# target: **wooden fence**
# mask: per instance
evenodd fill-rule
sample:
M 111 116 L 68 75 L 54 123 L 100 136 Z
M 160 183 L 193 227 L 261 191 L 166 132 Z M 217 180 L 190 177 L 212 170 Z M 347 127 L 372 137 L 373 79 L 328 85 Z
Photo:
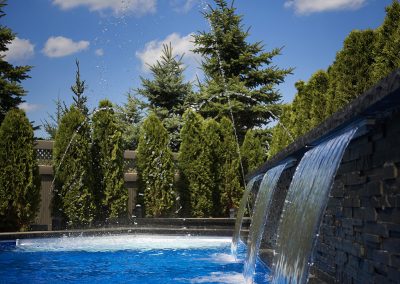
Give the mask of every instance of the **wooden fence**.
M 32 229 L 37 230 L 52 230 L 54 221 L 51 215 L 52 185 L 54 177 L 53 166 L 53 149 L 54 141 L 37 140 L 35 147 L 37 152 L 37 156 L 41 181 L 41 203 L 39 211 L 34 224 L 32 225 Z M 128 192 L 128 212 L 130 216 L 133 214 L 136 204 L 137 182 L 137 174 L 135 161 L 136 155 L 136 151 L 124 151 L 124 163 L 125 171 L 124 175 L 125 183 L 125 187 Z

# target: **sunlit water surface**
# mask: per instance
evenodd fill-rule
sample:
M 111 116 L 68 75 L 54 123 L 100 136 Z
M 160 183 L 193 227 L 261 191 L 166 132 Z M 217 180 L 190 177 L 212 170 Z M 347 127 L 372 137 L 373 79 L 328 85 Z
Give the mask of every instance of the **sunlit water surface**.
M 118 235 L 114 236 L 90 237 L 70 237 L 21 240 L 6 242 L 0 242 L 0 283 L 146 283 L 243 283 L 244 279 L 242 274 L 245 249 L 243 244 L 239 245 L 237 261 L 230 253 L 231 238 L 212 237 L 157 236 L 151 235 Z M 268 276 L 268 271 L 264 264 L 259 261 L 256 272 L 255 283 L 266 283 Z

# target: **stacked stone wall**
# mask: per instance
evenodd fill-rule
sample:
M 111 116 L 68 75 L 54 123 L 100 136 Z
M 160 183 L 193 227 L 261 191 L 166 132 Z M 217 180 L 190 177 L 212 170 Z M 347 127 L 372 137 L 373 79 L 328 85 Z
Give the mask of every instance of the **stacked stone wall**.
M 395 113 L 382 121 L 376 121 L 375 125 L 364 135 L 354 139 L 347 148 L 335 179 L 320 229 L 313 257 L 313 265 L 311 271 L 317 282 L 338 283 L 400 283 L 400 137 L 400 113 Z

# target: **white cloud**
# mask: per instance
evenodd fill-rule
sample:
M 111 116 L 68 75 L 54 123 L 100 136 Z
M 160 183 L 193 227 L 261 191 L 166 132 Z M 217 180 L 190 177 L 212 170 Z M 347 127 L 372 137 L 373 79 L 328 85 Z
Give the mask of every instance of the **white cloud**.
M 354 10 L 362 7 L 366 0 L 287 0 L 283 5 L 287 8 L 292 8 L 299 14 L 309 14 L 319 12 L 329 11 L 336 10 L 349 10 L 353 9 Z
M 96 55 L 99 56 L 103 56 L 104 54 L 104 50 L 100 48 L 101 49 L 96 49 L 95 52 Z
M 21 39 L 17 37 L 15 37 L 13 41 L 7 45 L 8 50 L 6 52 L 2 53 L 1 54 L 1 55 L 5 55 L 5 59 L 10 62 L 12 61 L 16 62 L 26 60 L 30 58 L 34 55 L 34 46 L 29 40 L 25 39 Z
M 142 15 L 147 13 L 151 13 L 155 12 L 156 8 L 156 0 L 53 0 L 53 4 L 58 6 L 64 10 L 72 9 L 77 7 L 84 6 L 88 7 L 90 11 L 96 11 L 111 10 L 117 15 L 127 13 L 134 13 L 138 15 Z
M 41 109 L 42 107 L 41 105 L 28 103 L 26 102 L 20 103 L 18 107 L 26 112 L 33 112 Z
M 175 11 L 179 12 L 186 13 L 192 9 L 195 5 L 195 4 L 199 2 L 199 0 L 171 0 L 171 4 L 174 8 Z
M 58 37 L 51 37 L 46 41 L 45 46 L 42 51 L 46 56 L 51 57 L 61 57 L 70 55 L 79 52 L 88 48 L 90 43 L 87 41 L 83 41 L 75 42 L 72 40 L 68 38 L 60 36 L 56 36 Z
M 145 48 L 143 50 L 136 52 L 136 56 L 141 60 L 142 66 L 142 70 L 146 73 L 149 69 L 149 65 L 153 65 L 161 58 L 163 45 L 171 43 L 173 50 L 173 55 L 180 56 L 184 54 L 183 60 L 184 64 L 193 67 L 198 66 L 201 59 L 200 55 L 193 53 L 194 45 L 192 35 L 192 33 L 182 37 L 177 33 L 172 33 L 164 39 L 159 41 L 155 40 L 149 42 L 145 44 Z

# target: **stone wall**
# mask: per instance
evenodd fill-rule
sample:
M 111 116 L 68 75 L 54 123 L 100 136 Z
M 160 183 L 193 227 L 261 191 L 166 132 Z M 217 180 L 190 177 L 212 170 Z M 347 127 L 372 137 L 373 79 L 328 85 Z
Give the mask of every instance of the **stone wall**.
M 264 173 L 288 158 L 295 159 L 299 162 L 309 147 L 316 145 L 348 126 L 353 125 L 359 126 L 359 130 L 346 150 L 335 178 L 317 237 L 312 256 L 309 283 L 400 283 L 400 70 L 397 70 L 351 103 L 343 110 L 335 114 L 320 125 L 295 141 L 285 149 L 247 177 L 249 179 L 256 175 Z M 295 165 L 283 172 L 273 197 L 273 204 L 267 220 L 260 256 L 266 263 L 271 264 L 277 229 L 285 198 L 296 167 Z
M 319 235 L 314 253 L 314 265 L 312 270 L 316 277 L 329 283 L 400 283 L 400 196 L 400 112 L 382 121 L 377 121 L 375 125 L 367 134 L 353 140 L 347 148 L 340 167 L 337 173 L 320 229 Z

